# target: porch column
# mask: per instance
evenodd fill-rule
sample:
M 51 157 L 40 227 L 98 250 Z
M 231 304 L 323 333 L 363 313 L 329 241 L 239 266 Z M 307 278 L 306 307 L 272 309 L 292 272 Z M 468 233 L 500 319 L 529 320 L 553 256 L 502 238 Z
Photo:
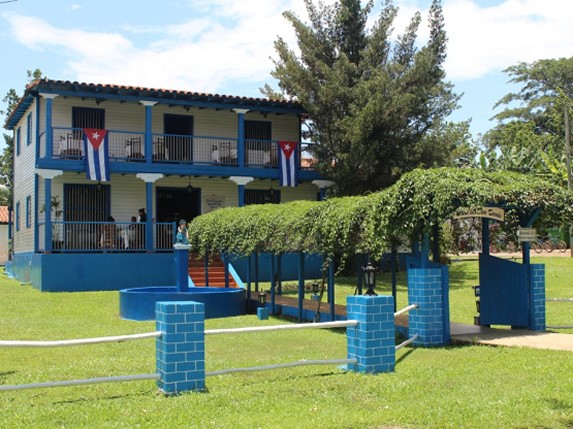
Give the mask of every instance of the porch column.
M 252 177 L 234 176 L 232 176 L 228 179 L 234 182 L 238 185 L 238 205 L 239 207 L 243 207 L 245 202 L 244 200 L 245 190 L 245 185 L 249 183 L 255 179 Z
M 319 188 L 319 201 L 322 201 L 326 199 L 326 190 L 334 184 L 334 182 L 333 181 L 325 180 L 313 180 L 312 183 L 313 184 Z
M 158 102 L 144 101 L 138 102 L 145 107 L 145 135 L 144 139 L 145 161 L 147 164 L 151 164 L 153 157 L 152 127 L 152 107 Z
M 62 170 L 35 169 L 36 175 L 43 178 L 45 186 L 44 187 L 45 226 L 44 235 L 44 249 L 47 253 L 52 251 L 52 242 L 53 238 L 52 235 L 51 202 L 52 192 L 51 187 L 52 183 L 52 179 L 63 174 Z M 36 198 L 35 205 L 38 206 L 38 193 L 36 193 L 35 200 Z M 38 231 L 38 220 L 36 219 L 35 231 Z
M 245 115 L 250 109 L 242 109 L 236 108 L 232 110 L 238 114 L 238 144 L 237 151 L 238 163 L 239 167 L 244 167 L 245 163 L 245 130 L 244 123 L 245 119 Z
M 53 99 L 59 96 L 55 94 L 41 94 L 41 97 L 46 100 L 46 114 L 45 118 L 46 140 L 46 151 L 45 153 L 46 157 L 52 158 L 53 150 L 53 130 L 52 125 Z M 36 146 L 39 148 L 39 145 Z
M 159 173 L 137 173 L 136 177 L 142 180 L 146 183 L 146 208 L 147 218 L 145 228 L 145 249 L 148 251 L 152 251 L 154 247 L 153 246 L 153 231 L 152 227 L 153 223 L 152 221 L 153 205 L 152 199 L 153 195 L 153 183 L 158 180 L 164 177 L 164 175 Z

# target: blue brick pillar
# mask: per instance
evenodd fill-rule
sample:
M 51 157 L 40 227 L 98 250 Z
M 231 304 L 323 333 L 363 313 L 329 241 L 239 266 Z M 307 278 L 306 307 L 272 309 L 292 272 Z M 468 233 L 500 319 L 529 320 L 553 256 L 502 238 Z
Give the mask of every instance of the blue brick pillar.
M 414 342 L 415 345 L 422 346 L 440 346 L 449 344 L 449 326 L 445 325 L 449 322 L 445 316 L 445 312 L 447 311 L 442 288 L 442 270 L 439 268 L 417 268 L 408 270 L 408 302 L 411 304 L 419 304 L 418 308 L 409 312 L 409 338 L 417 334 L 420 336 Z
M 530 306 L 531 312 L 529 329 L 536 331 L 546 331 L 546 318 L 545 273 L 545 264 L 532 264 L 530 267 L 529 279 L 530 277 Z
M 188 291 L 189 287 L 189 276 L 188 267 L 189 253 L 190 245 L 186 244 L 178 244 L 174 244 L 175 269 L 176 271 L 176 282 L 177 290 L 181 292 Z
M 156 328 L 163 333 L 156 341 L 156 368 L 159 375 L 158 386 L 164 393 L 172 395 L 188 391 L 201 391 L 205 389 L 205 358 L 204 335 L 204 304 L 196 302 L 156 302 Z
M 358 320 L 358 326 L 347 327 L 347 353 L 348 359 L 357 358 L 357 364 L 348 364 L 348 369 L 355 372 L 368 373 L 390 372 L 394 370 L 395 364 L 395 337 L 394 314 L 394 300 L 392 296 L 347 296 L 347 320 Z

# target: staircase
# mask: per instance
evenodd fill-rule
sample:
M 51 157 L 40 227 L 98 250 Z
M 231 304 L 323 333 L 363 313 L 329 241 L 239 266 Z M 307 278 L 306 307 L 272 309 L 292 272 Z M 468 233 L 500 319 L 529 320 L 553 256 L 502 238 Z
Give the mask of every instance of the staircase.
M 209 287 L 225 287 L 225 270 L 224 263 L 219 254 L 212 254 L 209 259 L 208 272 Z M 205 275 L 205 258 L 195 253 L 189 253 L 189 265 L 188 272 L 195 286 L 202 287 L 206 286 Z M 236 288 L 239 287 L 233 278 L 229 273 L 229 287 Z

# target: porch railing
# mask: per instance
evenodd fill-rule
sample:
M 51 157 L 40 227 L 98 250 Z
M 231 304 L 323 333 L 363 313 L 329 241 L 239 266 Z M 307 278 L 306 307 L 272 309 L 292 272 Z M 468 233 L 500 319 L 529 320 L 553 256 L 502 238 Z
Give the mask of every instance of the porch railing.
M 76 222 L 58 221 L 52 223 L 52 236 L 51 251 L 55 253 L 82 252 L 92 253 L 113 251 L 120 252 L 172 251 L 175 240 L 176 226 L 175 222 L 155 222 L 151 224 L 153 231 L 153 242 L 149 249 L 146 243 L 146 223 L 120 222 Z M 39 251 L 43 252 L 49 249 L 45 241 L 45 223 L 41 222 L 38 227 L 39 239 Z
M 239 140 L 235 138 L 189 135 L 152 134 L 152 154 L 146 154 L 145 133 L 128 131 L 108 130 L 109 159 L 116 162 L 143 162 L 150 158 L 151 163 L 174 164 L 192 164 L 226 166 L 265 167 L 278 168 L 278 156 L 277 141 L 245 139 L 244 160 L 239 160 Z M 40 157 L 49 157 L 57 159 L 79 160 L 85 157 L 83 144 L 84 136 L 83 129 L 54 127 L 51 154 L 46 154 L 47 142 L 47 133 L 43 133 L 40 137 Z M 299 143 L 299 165 L 303 168 L 312 168 L 313 162 L 312 146 L 308 143 Z

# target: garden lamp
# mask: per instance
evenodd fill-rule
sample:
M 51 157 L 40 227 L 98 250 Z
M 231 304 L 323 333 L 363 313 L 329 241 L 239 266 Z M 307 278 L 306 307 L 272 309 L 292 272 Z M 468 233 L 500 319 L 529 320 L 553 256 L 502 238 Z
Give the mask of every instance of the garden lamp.
M 261 290 L 258 295 L 258 301 L 260 306 L 264 307 L 266 303 L 266 293 L 262 290 Z
M 364 281 L 367 287 L 367 291 L 366 291 L 365 295 L 373 296 L 377 296 L 374 290 L 375 286 L 376 274 L 376 269 L 369 260 L 366 267 L 362 267 Z

